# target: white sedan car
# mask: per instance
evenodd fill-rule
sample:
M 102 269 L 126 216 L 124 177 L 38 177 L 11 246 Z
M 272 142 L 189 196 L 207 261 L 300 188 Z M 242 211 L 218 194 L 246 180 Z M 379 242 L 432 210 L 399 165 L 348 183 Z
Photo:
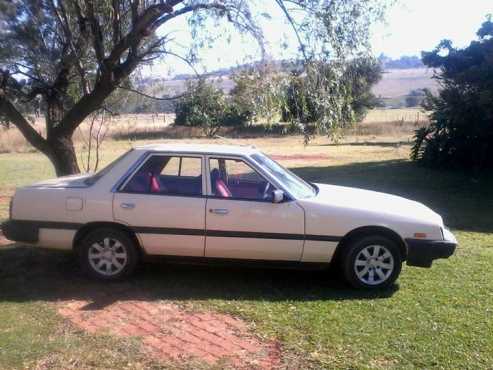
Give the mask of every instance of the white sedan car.
M 184 145 L 157 144 L 134 148 L 96 174 L 64 177 L 18 188 L 12 200 L 9 220 L 2 225 L 5 236 L 12 240 L 41 247 L 73 250 L 78 253 L 83 270 L 94 277 L 111 280 L 131 274 L 140 258 L 150 255 L 172 256 L 204 261 L 225 260 L 274 262 L 278 264 L 325 266 L 336 262 L 348 283 L 356 287 L 373 289 L 388 286 L 398 278 L 403 261 L 412 266 L 430 267 L 434 259 L 450 257 L 458 244 L 451 232 L 446 229 L 440 216 L 422 204 L 396 196 L 352 188 L 306 182 L 255 148 L 242 146 Z

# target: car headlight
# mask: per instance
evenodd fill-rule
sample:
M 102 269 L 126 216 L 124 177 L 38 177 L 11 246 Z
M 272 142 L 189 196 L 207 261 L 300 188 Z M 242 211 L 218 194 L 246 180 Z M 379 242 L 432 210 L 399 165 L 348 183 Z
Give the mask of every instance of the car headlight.
M 444 227 L 442 230 L 443 240 L 452 242 L 456 243 L 457 242 L 455 237 L 452 233 L 451 231 Z

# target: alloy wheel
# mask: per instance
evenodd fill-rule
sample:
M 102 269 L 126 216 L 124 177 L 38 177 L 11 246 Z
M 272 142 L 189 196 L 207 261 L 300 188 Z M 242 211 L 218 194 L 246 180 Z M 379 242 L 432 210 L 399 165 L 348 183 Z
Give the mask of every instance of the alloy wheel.
M 94 243 L 89 247 L 88 254 L 89 263 L 94 270 L 98 273 L 105 276 L 111 276 L 119 274 L 125 267 L 128 261 L 128 257 L 126 249 L 120 241 L 114 238 L 107 237 L 102 240 Z
M 361 250 L 356 256 L 354 264 L 354 270 L 358 279 L 365 284 L 370 285 L 378 285 L 384 283 L 391 276 L 395 266 L 392 254 L 384 245 L 368 245 Z

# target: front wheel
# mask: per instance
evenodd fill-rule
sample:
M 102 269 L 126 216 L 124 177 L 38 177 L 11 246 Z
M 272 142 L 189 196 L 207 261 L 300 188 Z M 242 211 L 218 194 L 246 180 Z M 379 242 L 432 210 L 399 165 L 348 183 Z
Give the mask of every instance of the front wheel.
M 402 266 L 402 257 L 398 245 L 392 240 L 383 236 L 367 236 L 350 243 L 346 249 L 342 259 L 344 276 L 348 283 L 357 288 L 372 289 L 379 289 L 387 287 L 394 283 L 399 276 Z
M 137 249 L 132 239 L 125 233 L 121 231 L 108 228 L 94 230 L 81 241 L 79 252 L 79 258 L 81 266 L 85 273 L 94 278 L 102 280 L 117 280 L 132 273 L 137 265 L 138 257 Z

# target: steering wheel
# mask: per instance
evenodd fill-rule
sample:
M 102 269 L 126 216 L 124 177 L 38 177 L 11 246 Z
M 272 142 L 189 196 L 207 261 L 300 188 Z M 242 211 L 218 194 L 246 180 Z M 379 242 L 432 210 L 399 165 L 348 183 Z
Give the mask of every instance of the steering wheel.
M 264 200 L 268 200 L 271 196 L 271 192 L 272 184 L 271 186 L 270 182 L 267 182 L 262 193 L 262 199 Z

